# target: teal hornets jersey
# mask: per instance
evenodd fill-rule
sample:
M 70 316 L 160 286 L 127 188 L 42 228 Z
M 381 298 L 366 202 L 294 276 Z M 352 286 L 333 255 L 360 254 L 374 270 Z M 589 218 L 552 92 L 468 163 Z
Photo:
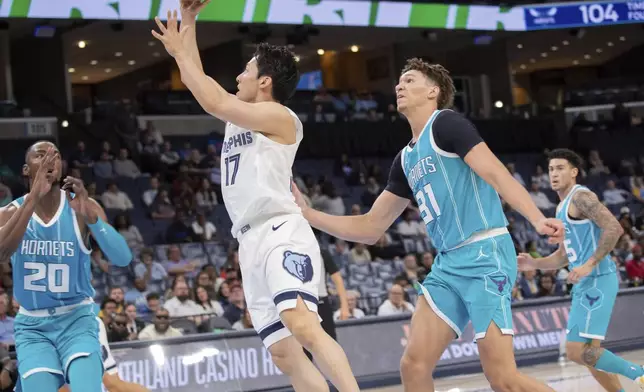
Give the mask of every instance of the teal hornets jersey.
M 90 252 L 81 237 L 81 231 L 77 221 L 75 212 L 69 205 L 65 192 L 61 190 L 61 203 L 53 218 L 47 223 L 34 213 L 29 222 L 21 243 L 11 258 L 13 272 L 14 294 L 21 306 L 28 310 L 36 310 L 76 304 L 88 298 L 93 298 L 95 293 L 91 283 L 91 269 Z M 24 196 L 12 202 L 17 208 L 24 200 Z
M 573 219 L 569 216 L 568 209 L 574 194 L 580 190 L 589 191 L 589 189 L 580 185 L 575 185 L 566 197 L 561 202 L 557 208 L 556 218 L 561 220 L 564 224 L 565 228 L 565 238 L 563 243 L 571 269 L 579 266 L 585 263 L 595 252 L 597 248 L 597 244 L 601 235 L 601 228 L 592 221 L 587 219 L 579 220 Z M 616 266 L 608 254 L 594 269 L 588 277 L 594 277 L 616 272 Z
M 423 221 L 434 246 L 439 251 L 451 250 L 466 241 L 475 233 L 491 229 L 502 228 L 508 225 L 499 196 L 495 190 L 472 170 L 458 154 L 445 151 L 437 146 L 432 125 L 441 113 L 448 115 L 447 110 L 438 110 L 433 113 L 415 144 L 404 148 L 401 155 L 401 164 L 409 186 L 417 203 Z

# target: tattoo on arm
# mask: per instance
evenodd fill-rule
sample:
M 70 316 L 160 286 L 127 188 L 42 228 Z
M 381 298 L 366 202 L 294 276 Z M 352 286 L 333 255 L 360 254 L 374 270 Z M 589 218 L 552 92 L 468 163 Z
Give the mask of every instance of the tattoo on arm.
M 603 348 L 585 345 L 582 352 L 582 362 L 586 365 L 590 367 L 594 367 L 599 359 L 603 352 Z
M 602 231 L 601 236 L 598 242 L 596 250 L 592 257 L 593 265 L 597 265 L 616 245 L 623 231 L 622 227 L 610 211 L 602 204 L 594 193 L 585 191 L 575 193 L 572 199 L 573 204 L 582 217 L 586 218 L 592 221 L 600 227 Z

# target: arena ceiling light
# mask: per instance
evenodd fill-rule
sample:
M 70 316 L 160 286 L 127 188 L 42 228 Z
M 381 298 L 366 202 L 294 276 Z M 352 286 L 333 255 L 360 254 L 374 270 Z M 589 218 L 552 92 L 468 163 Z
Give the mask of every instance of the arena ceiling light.
M 532 58 L 528 61 L 531 61 L 529 62 L 533 64 L 536 63 L 536 60 L 533 58 Z
M 69 69 L 68 67 L 68 71 L 69 73 L 73 73 L 77 70 L 75 68 L 71 67 Z
M 597 48 L 596 51 L 597 53 L 601 53 L 604 51 L 600 48 Z
M 569 45 L 569 41 L 568 40 L 564 40 L 563 42 L 562 40 L 562 45 L 567 46 Z
M 498 100 L 494 103 L 495 107 L 501 109 L 499 108 L 503 108 L 504 105 L 502 101 Z
M 591 59 L 591 55 L 587 54 L 585 54 L 584 57 L 584 59 L 588 60 Z
M 558 47 L 556 46 L 552 46 L 551 49 L 553 51 L 557 51 L 558 49 Z
M 123 55 L 123 53 L 121 52 L 115 52 L 115 57 L 122 57 Z
M 160 57 L 160 53 L 158 52 L 153 52 L 152 55 L 154 57 Z
M 572 64 L 574 65 L 578 65 L 579 63 L 579 61 L 577 60 L 573 60 Z
M 81 79 L 85 81 L 89 79 L 89 77 L 87 76 L 82 76 L 82 78 Z
M 67 128 L 69 126 L 69 122 L 67 120 L 63 120 L 65 121 L 62 121 L 61 125 L 63 128 Z
M 355 53 L 359 51 L 359 47 L 356 45 L 352 45 L 350 48 L 351 52 Z
M 325 51 L 324 49 L 318 49 L 317 52 L 318 55 L 324 55 Z
M 112 69 L 110 68 L 106 68 L 105 71 L 107 73 L 111 73 L 112 71 Z
M 614 43 L 610 41 L 608 43 L 607 41 L 607 46 L 611 47 L 614 46 Z
M 541 52 L 541 57 L 542 57 L 546 58 L 548 55 L 548 53 L 544 52 L 542 54 Z
M 300 56 L 296 55 L 295 54 L 294 58 L 296 62 L 299 62 L 300 60 Z
M 78 41 L 77 46 L 82 49 L 86 47 L 87 44 L 86 41 L 80 40 L 82 41 Z
M 128 62 L 128 66 L 129 65 L 131 66 L 136 64 L 136 61 L 134 60 L 129 60 Z
M 149 46 L 151 47 L 156 45 L 155 41 L 150 41 L 148 42 L 148 46 Z
M 525 64 L 521 64 L 520 67 L 523 71 L 524 70 L 527 68 Z
M 626 39 L 626 37 L 624 36 L 620 36 L 619 39 L 621 41 L 625 41 Z
M 517 44 L 517 48 L 520 49 L 524 48 L 523 47 L 523 45 L 521 44 Z
M 90 64 L 94 66 L 98 64 L 98 61 L 97 60 L 93 60 L 89 62 L 91 63 Z

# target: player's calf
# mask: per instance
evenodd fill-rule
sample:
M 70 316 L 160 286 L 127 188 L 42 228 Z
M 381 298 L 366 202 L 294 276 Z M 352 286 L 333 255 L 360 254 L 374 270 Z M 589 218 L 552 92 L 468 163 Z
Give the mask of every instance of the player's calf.
M 568 358 L 573 361 L 591 368 L 610 373 L 619 374 L 632 380 L 636 381 L 644 377 L 644 368 L 641 366 L 626 360 L 614 354 L 608 350 L 599 347 L 599 342 L 595 343 L 568 342 L 566 347 Z
M 296 392 L 305 392 L 309 391 L 316 392 L 328 392 L 329 388 L 327 382 L 310 360 L 307 360 L 301 345 L 292 336 L 281 340 L 275 343 L 269 347 L 269 351 L 275 364 L 282 372 L 288 376 Z

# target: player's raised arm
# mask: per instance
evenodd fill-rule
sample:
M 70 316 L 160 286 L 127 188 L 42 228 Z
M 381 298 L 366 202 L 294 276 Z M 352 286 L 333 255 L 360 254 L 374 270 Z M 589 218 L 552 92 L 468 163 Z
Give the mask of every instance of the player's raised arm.
M 293 192 L 297 202 L 301 208 L 304 216 L 313 227 L 339 238 L 349 241 L 370 244 L 374 244 L 385 232 L 408 206 L 412 194 L 404 175 L 400 161 L 400 152 L 394 160 L 390 172 L 387 187 L 378 197 L 371 208 L 366 214 L 347 216 L 335 216 L 321 212 L 307 206 L 296 185 L 293 182 Z
M 592 192 L 584 190 L 580 190 L 572 196 L 571 203 L 576 213 L 582 218 L 589 219 L 601 228 L 601 235 L 597 245 L 596 251 L 586 263 L 593 268 L 608 255 L 611 250 L 614 249 L 619 239 L 624 231 L 621 225 L 607 207 L 602 204 L 596 195 Z
M 157 17 L 156 21 L 162 34 L 152 31 L 153 35 L 162 42 L 170 55 L 174 57 L 180 70 L 182 82 L 187 86 L 204 110 L 210 114 L 224 121 L 232 123 L 240 127 L 254 130 L 283 138 L 286 143 L 293 143 L 295 139 L 295 124 L 291 115 L 285 107 L 276 102 L 245 102 L 230 94 L 218 83 L 213 79 L 205 74 L 195 63 L 188 50 L 183 43 L 187 35 L 192 28 L 186 25 L 182 26 L 179 32 L 176 10 L 173 14 L 168 13 L 168 22 L 166 28 Z M 256 75 L 260 81 L 260 88 L 270 85 L 272 81 L 270 77 Z M 245 73 L 250 72 L 248 63 Z M 259 70 L 253 70 L 256 74 Z
M 212 0 L 181 0 L 181 22 L 183 26 L 190 27 L 183 37 L 183 44 L 186 48 L 192 60 L 202 72 L 203 71 L 203 67 L 200 56 L 196 38 L 196 21 L 198 13 Z

